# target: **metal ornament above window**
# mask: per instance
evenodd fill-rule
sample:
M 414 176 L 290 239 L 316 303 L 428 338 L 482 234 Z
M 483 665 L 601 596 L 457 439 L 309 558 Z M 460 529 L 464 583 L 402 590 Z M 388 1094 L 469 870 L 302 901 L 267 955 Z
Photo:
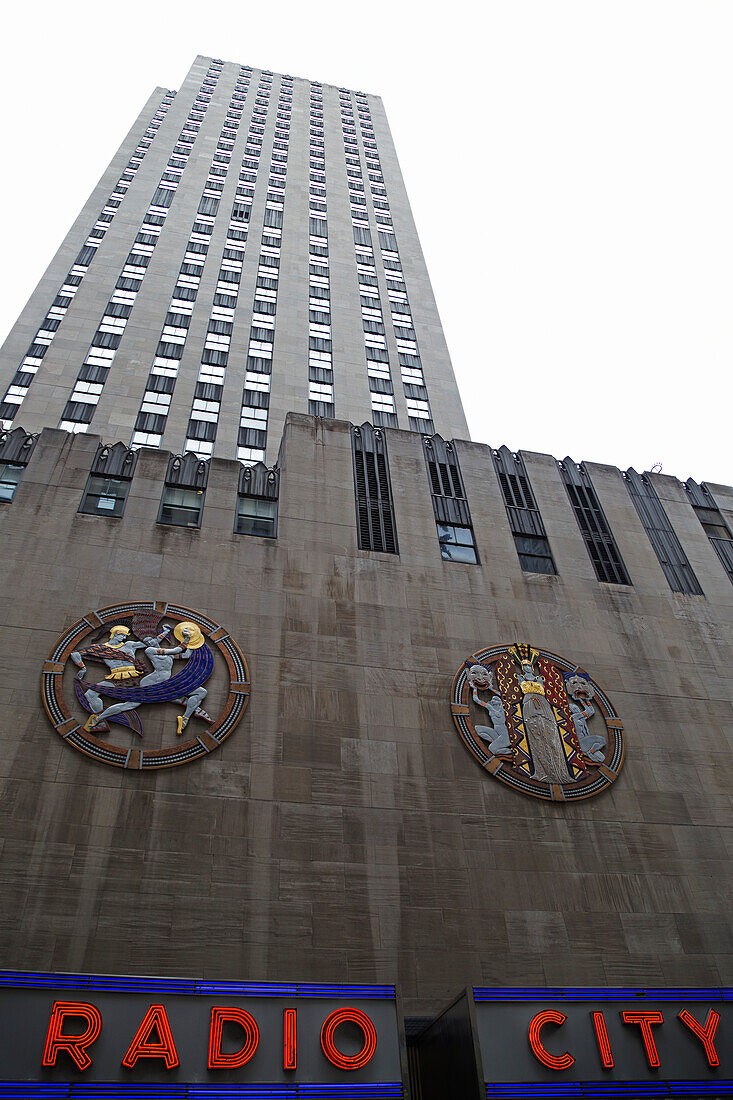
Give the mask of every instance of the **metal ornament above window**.
M 105 764 L 132 770 L 148 770 L 179 765 L 209 755 L 230 735 L 244 713 L 251 693 L 246 659 L 227 631 L 208 617 L 186 607 L 160 602 L 119 604 L 91 612 L 73 624 L 56 642 L 42 668 L 42 702 L 53 726 L 67 744 Z M 111 724 L 120 728 L 113 741 L 107 741 Z M 218 711 L 213 718 L 207 711 Z
M 623 764 L 625 749 L 623 725 L 605 692 L 578 666 L 550 652 L 521 643 L 478 650 L 458 669 L 452 685 L 451 711 L 461 739 L 481 766 L 502 782 L 527 795 L 558 802 L 579 800 L 598 794 L 613 784 Z
M 19 426 L 9 431 L 0 433 L 0 463 L 11 463 L 24 466 L 28 463 L 38 438 L 26 432 L 22 427 Z

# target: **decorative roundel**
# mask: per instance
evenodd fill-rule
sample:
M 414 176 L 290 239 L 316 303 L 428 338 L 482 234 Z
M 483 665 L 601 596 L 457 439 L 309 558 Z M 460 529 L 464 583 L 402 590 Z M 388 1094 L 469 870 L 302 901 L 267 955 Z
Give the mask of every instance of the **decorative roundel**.
M 525 794 L 554 801 L 571 801 L 594 796 L 613 784 L 623 764 L 625 747 L 622 723 L 607 696 L 586 672 L 571 662 L 548 651 L 519 643 L 497 646 L 474 653 L 457 671 L 452 686 L 451 709 L 456 726 L 465 745 L 483 768 L 503 782 Z
M 128 769 L 144 770 L 175 766 L 209 755 L 230 735 L 245 711 L 250 693 L 249 672 L 242 652 L 223 627 L 195 611 L 172 603 L 122 603 L 88 613 L 57 640 L 42 668 L 42 695 L 44 707 L 56 731 L 69 745 L 105 764 Z M 163 747 L 143 747 L 146 734 L 142 720 L 163 742 Z M 212 698 L 223 699 L 223 706 L 214 718 L 207 712 Z M 105 739 L 114 725 L 121 746 Z

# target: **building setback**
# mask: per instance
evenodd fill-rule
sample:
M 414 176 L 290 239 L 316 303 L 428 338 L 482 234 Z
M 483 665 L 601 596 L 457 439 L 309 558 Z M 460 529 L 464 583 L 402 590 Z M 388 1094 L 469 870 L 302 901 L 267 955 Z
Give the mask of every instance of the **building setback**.
M 379 98 L 198 56 L 177 94 L 156 88 L 2 347 L 0 485 L 3 557 L 1 861 L 4 967 L 14 970 L 397 986 L 415 1033 L 462 988 L 486 989 L 722 989 L 732 980 L 733 725 L 733 489 L 523 451 L 471 442 L 383 109 Z M 96 736 L 83 670 L 70 654 L 117 642 L 109 627 L 123 622 L 127 641 L 145 634 L 130 616 L 149 615 L 151 632 L 185 621 L 187 609 L 215 654 L 206 694 L 177 731 L 169 699 Z M 233 698 L 239 708 L 237 729 L 216 724 Z M 192 669 L 198 642 L 176 636 Z M 62 661 L 53 649 L 69 633 Z M 556 762 L 542 756 L 553 737 Z

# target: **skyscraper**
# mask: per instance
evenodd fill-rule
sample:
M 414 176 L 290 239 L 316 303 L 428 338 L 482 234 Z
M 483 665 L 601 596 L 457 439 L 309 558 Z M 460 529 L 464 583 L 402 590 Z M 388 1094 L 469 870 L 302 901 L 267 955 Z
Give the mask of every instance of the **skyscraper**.
M 65 240 L 3 349 L 3 427 L 22 421 L 32 432 L 45 425 L 125 439 L 134 445 L 163 446 L 252 462 L 276 457 L 286 411 L 296 411 L 465 437 L 468 430 L 381 100 L 374 96 L 198 57 L 177 95 L 158 89 L 151 98 Z
M 35 1095 L 34 1087 L 132 1090 L 147 1080 L 193 1099 L 236 1084 L 241 1097 L 405 1097 L 409 1077 L 417 1099 L 544 1094 L 565 1084 L 642 1096 L 681 1080 L 689 1096 L 733 1089 L 733 1052 L 714 1033 L 730 1002 L 731 950 L 733 488 L 471 442 L 381 102 L 376 97 L 199 56 L 178 92 L 155 89 L 2 348 L 0 722 L 2 937 L 0 1094 Z M 409 1075 L 397 1022 L 403 1009 L 412 1051 Z M 539 396 L 518 382 L 514 417 Z

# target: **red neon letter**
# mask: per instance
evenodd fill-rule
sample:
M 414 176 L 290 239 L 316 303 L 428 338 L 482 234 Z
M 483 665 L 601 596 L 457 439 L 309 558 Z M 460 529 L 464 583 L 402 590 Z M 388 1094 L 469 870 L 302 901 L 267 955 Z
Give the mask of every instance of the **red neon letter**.
M 166 1069 L 171 1069 L 179 1065 L 179 1060 L 164 1005 L 151 1005 L 146 1013 L 130 1046 L 122 1061 L 122 1065 L 127 1068 L 133 1068 L 139 1058 L 164 1058 Z M 148 1042 L 149 1038 L 154 1028 L 158 1035 L 158 1042 Z
M 652 1024 L 663 1024 L 663 1016 L 661 1012 L 649 1011 L 622 1011 L 621 1015 L 624 1023 L 628 1024 L 633 1023 L 640 1025 L 647 1058 L 650 1068 L 660 1068 L 660 1062 L 652 1031 Z
M 226 1068 L 230 1069 L 242 1067 L 251 1059 L 257 1048 L 259 1040 L 259 1032 L 256 1021 L 248 1012 L 238 1008 L 217 1006 L 211 1008 L 211 1015 L 208 1060 L 208 1065 L 210 1069 Z M 245 1035 L 244 1044 L 237 1052 L 226 1054 L 221 1051 L 223 1027 L 225 1022 L 234 1022 L 243 1028 Z
M 283 1065 L 284 1069 L 289 1070 L 295 1070 L 297 1063 L 297 1017 L 295 1009 L 285 1009 L 283 1013 L 284 1046 Z
M 540 1039 L 540 1033 L 543 1026 L 550 1023 L 561 1025 L 565 1022 L 566 1017 L 563 1013 L 552 1010 L 546 1010 L 535 1015 L 530 1022 L 528 1033 L 529 1043 L 534 1054 L 543 1065 L 555 1070 L 564 1070 L 572 1066 L 575 1060 L 573 1056 L 567 1051 L 562 1056 L 554 1056 L 545 1049 Z
M 324 1021 L 321 1033 L 321 1044 L 324 1053 L 331 1063 L 341 1069 L 348 1070 L 356 1070 L 364 1067 L 374 1054 L 377 1044 L 377 1034 L 373 1023 L 369 1017 L 359 1010 L 351 1008 L 345 1008 L 334 1012 Z M 364 1043 L 361 1051 L 354 1055 L 344 1055 L 336 1047 L 333 1040 L 334 1033 L 339 1025 L 345 1022 L 351 1022 L 355 1024 L 361 1029 L 364 1036 Z
M 602 1062 L 603 1068 L 613 1068 L 614 1062 L 609 1038 L 603 1012 L 593 1012 L 592 1016 L 597 1040 Z
M 102 1025 L 101 1014 L 95 1006 L 89 1003 L 56 1001 L 53 1005 L 42 1060 L 42 1066 L 55 1066 L 58 1051 L 66 1051 L 74 1061 L 79 1070 L 83 1070 L 92 1064 L 92 1060 L 86 1052 L 85 1048 L 93 1043 L 99 1036 Z M 64 1020 L 66 1016 L 82 1018 L 87 1021 L 87 1028 L 83 1033 L 72 1035 L 62 1034 Z
M 679 1019 L 700 1039 L 703 1044 L 708 1063 L 712 1067 L 719 1067 L 719 1059 L 714 1044 L 714 1038 L 717 1026 L 720 1018 L 718 1013 L 714 1010 L 709 1011 L 705 1027 L 704 1029 L 695 1018 L 684 1009 L 679 1015 Z

